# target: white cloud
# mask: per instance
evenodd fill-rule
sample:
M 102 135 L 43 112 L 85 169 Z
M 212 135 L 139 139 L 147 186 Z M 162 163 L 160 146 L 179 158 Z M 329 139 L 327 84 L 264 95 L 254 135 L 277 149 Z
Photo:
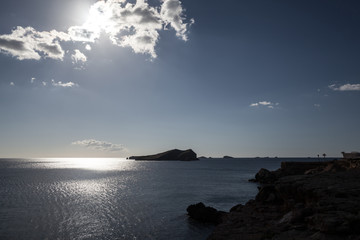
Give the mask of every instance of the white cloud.
M 261 105 L 265 105 L 263 106 L 272 105 L 272 103 L 270 103 L 272 102 L 262 101 L 258 103 Z
M 73 64 L 79 63 L 83 63 L 87 61 L 87 57 L 80 51 L 77 49 L 75 49 L 74 52 L 73 56 L 72 54 L 71 57 L 73 61 Z
M 33 82 L 37 79 L 33 77 L 30 79 L 31 84 L 32 83 L 35 83 Z
M 319 104 L 314 104 L 314 107 L 318 108 L 322 106 Z
M 10 86 L 15 86 L 14 82 L 10 82 Z
M 189 25 L 191 25 L 195 22 L 194 19 L 190 19 L 190 24 L 184 23 L 185 18 L 184 15 L 184 10 L 179 0 L 163 0 L 163 3 L 161 7 L 161 12 L 160 10 L 161 17 L 165 24 L 165 28 L 168 24 L 169 25 L 176 30 L 176 35 L 185 41 L 189 40 L 188 39 L 188 29 Z
M 51 82 L 53 86 L 58 87 L 71 87 L 69 88 L 76 86 L 78 85 L 72 82 L 62 83 L 60 80 L 59 82 L 55 82 L 54 78 L 53 80 L 52 78 Z M 45 85 L 43 86 L 46 86 L 46 82 Z M 44 82 L 43 83 L 44 85 Z
M 248 106 L 253 107 L 264 106 L 268 108 L 272 109 L 276 108 L 274 107 L 279 105 L 279 103 L 273 103 L 269 101 L 258 101 L 260 102 L 252 103 Z
M 42 80 L 42 85 L 45 86 L 47 85 L 47 83 L 43 81 Z
M 90 7 L 88 19 L 80 26 L 70 26 L 67 33 L 54 30 L 40 32 L 31 27 L 24 28 L 19 26 L 7 35 L 0 35 L 0 50 L 21 60 L 28 59 L 33 59 L 38 60 L 42 58 L 49 58 L 62 60 L 64 56 L 64 51 L 60 45 L 61 41 L 88 42 L 94 42 L 99 39 L 102 33 L 106 34 L 114 45 L 124 47 L 131 47 L 135 53 L 149 54 L 152 58 L 156 58 L 156 53 L 155 48 L 159 38 L 159 32 L 169 27 L 173 28 L 180 39 L 187 41 L 188 37 L 189 26 L 194 23 L 194 19 L 190 19 L 189 23 L 185 23 L 185 12 L 180 0 L 161 0 L 161 6 L 150 6 L 146 0 L 138 0 L 134 3 L 131 3 L 126 0 L 108 0 L 106 1 L 98 1 Z M 85 49 L 91 50 L 90 45 L 86 44 Z
M 68 34 L 54 30 L 41 32 L 37 31 L 33 27 L 28 27 L 24 28 L 19 26 L 13 30 L 11 34 L 5 35 L 0 35 L 0 51 L 11 55 L 16 58 L 20 60 L 31 59 L 38 60 L 42 58 L 40 57 L 62 60 L 64 56 L 64 52 L 59 42 L 62 41 L 67 41 L 71 39 Z
M 89 12 L 89 19 L 81 26 L 74 26 L 69 28 L 69 33 L 72 38 L 77 41 L 82 41 L 93 42 L 98 39 L 103 31 L 115 45 L 123 47 L 131 47 L 135 53 L 144 53 L 149 54 L 154 58 L 156 57 L 155 46 L 158 40 L 159 34 L 158 32 L 162 29 L 165 23 L 161 18 L 158 8 L 152 7 L 144 0 L 138 0 L 133 4 L 125 1 L 113 0 L 105 1 L 99 1 L 92 5 Z
M 89 44 L 86 44 L 85 49 L 89 51 L 91 51 L 92 48 L 91 47 Z
M 72 142 L 72 145 L 77 145 L 85 147 L 92 149 L 104 151 L 109 151 L 113 152 L 118 151 L 127 151 L 127 149 L 121 144 L 115 144 L 108 142 L 104 141 L 100 141 L 93 139 L 86 139 L 84 140 L 83 140 Z
M 334 84 L 330 85 L 329 84 L 329 88 L 335 91 L 360 91 L 360 84 L 346 84 L 338 87 Z

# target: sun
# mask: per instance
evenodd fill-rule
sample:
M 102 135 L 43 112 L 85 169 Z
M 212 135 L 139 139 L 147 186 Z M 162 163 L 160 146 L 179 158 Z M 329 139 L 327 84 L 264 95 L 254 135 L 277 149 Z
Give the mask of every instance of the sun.
M 91 6 L 88 15 L 87 19 L 84 25 L 86 25 L 87 29 L 90 29 L 95 32 L 108 31 L 106 30 L 110 29 L 112 24 L 111 17 L 112 12 L 111 11 L 107 6 L 104 1 L 98 1 L 98 2 Z

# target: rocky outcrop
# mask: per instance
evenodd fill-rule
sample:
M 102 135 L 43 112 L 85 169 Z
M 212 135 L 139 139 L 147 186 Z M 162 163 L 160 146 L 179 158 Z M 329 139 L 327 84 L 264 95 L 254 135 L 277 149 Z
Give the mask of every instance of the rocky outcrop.
M 226 214 L 226 213 L 222 211 L 218 211 L 214 208 L 206 206 L 201 202 L 196 204 L 188 206 L 187 211 L 189 216 L 194 219 L 201 222 L 206 223 L 210 223 L 217 224 L 221 223 L 223 218 Z
M 168 151 L 165 152 L 152 155 L 140 156 L 133 156 L 129 157 L 129 159 L 142 160 L 158 160 L 177 161 L 189 161 L 198 160 L 197 155 L 194 151 L 190 149 L 186 150 L 181 150 L 176 149 Z
M 360 239 L 360 170 L 358 161 L 339 160 L 330 162 L 312 163 L 283 163 L 281 169 L 274 171 L 260 170 L 257 178 L 262 184 L 255 199 L 249 201 L 244 205 L 239 204 L 233 207 L 228 214 L 224 215 L 223 220 L 215 229 L 208 239 L 213 240 L 229 240 L 236 239 L 251 240 L 270 239 L 285 240 L 289 239 L 300 240 L 311 239 L 315 240 L 326 239 L 334 240 L 351 239 Z
M 251 179 L 248 181 L 257 182 L 264 184 L 268 184 L 273 183 L 277 180 L 282 177 L 296 175 L 311 174 L 320 172 L 325 171 L 330 166 L 337 166 L 340 170 L 340 168 L 344 168 L 344 170 L 349 169 L 349 161 L 341 161 L 333 160 L 335 161 L 323 162 L 281 162 L 281 166 L 278 170 L 272 171 L 263 168 L 259 170 L 259 172 L 255 175 L 255 179 Z
M 257 174 L 255 175 L 255 179 L 251 179 L 250 181 L 258 182 L 263 184 L 266 183 L 271 183 L 275 181 L 278 177 L 278 174 L 274 172 L 272 172 L 266 169 L 262 168 L 261 168 Z

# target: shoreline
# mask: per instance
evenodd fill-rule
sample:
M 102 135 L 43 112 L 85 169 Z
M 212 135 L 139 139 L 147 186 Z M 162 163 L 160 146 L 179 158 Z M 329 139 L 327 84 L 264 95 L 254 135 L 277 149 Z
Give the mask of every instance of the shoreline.
M 248 201 L 245 205 L 239 204 L 231 208 L 230 212 L 218 214 L 216 221 L 220 222 L 208 238 L 210 240 L 229 240 L 236 239 L 249 240 L 272 239 L 284 240 L 291 239 L 299 240 L 306 239 L 331 239 L 335 240 L 346 239 L 360 239 L 360 160 L 346 160 L 342 159 L 324 162 L 284 162 L 278 170 L 272 171 L 261 169 L 251 181 L 260 182 L 259 191 L 255 198 Z

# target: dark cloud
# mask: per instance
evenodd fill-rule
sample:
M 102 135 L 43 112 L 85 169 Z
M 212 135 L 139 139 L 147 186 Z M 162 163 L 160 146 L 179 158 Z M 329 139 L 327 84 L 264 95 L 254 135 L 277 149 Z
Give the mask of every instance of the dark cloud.
M 147 9 L 136 8 L 133 12 L 133 14 L 141 17 L 140 23 L 161 23 L 160 19 L 158 18 L 154 12 Z
M 18 51 L 25 51 L 24 43 L 23 41 L 8 39 L 0 38 L 0 47 L 1 47 Z
M 43 52 L 49 52 L 55 55 L 62 55 L 63 53 L 63 52 L 59 45 L 51 44 L 42 43 L 38 44 L 39 47 L 45 51 Z
M 175 11 L 180 7 L 181 7 L 181 5 L 179 1 L 177 0 L 172 0 L 168 1 L 164 4 L 166 4 L 166 7 L 168 10 Z
M 136 40 L 141 43 L 148 44 L 152 43 L 153 39 L 152 37 L 148 36 L 140 36 L 142 37 L 137 37 Z

